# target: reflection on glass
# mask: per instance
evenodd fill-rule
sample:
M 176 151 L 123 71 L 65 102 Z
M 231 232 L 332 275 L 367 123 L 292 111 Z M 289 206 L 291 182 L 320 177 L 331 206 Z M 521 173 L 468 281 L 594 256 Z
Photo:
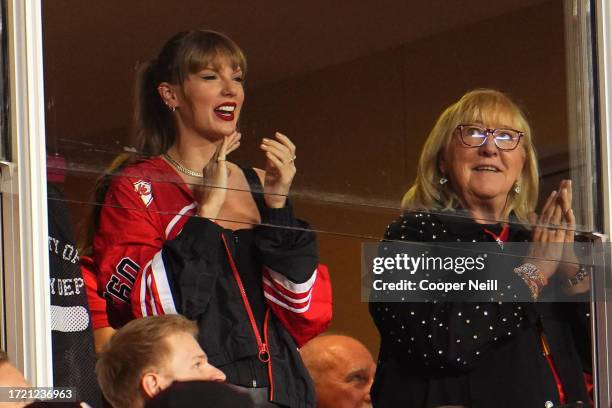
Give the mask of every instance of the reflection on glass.
M 215 3 L 176 9 L 168 20 L 166 7 L 111 3 L 122 9 L 120 18 L 113 7 L 85 5 L 71 1 L 43 2 L 48 141 L 49 153 L 64 159 L 49 165 L 66 176 L 66 199 L 79 225 L 90 225 L 89 208 L 105 211 L 104 196 L 92 199 L 95 182 L 102 175 L 108 183 L 119 183 L 120 173 L 114 172 L 112 162 L 120 153 L 142 154 L 141 160 L 162 152 L 144 152 L 132 138 L 132 94 L 135 68 L 157 53 L 159 45 L 173 32 L 204 25 L 228 34 L 239 42 L 249 54 L 248 79 L 243 85 L 247 96 L 240 112 L 240 147 L 228 157 L 246 167 L 265 168 L 265 158 L 260 149 L 261 137 L 271 138 L 280 129 L 297 147 L 295 164 L 298 170 L 289 195 L 294 211 L 309 222 L 309 230 L 317 233 L 321 259 L 333 272 L 335 304 L 333 329 L 358 334 L 374 353 L 380 340 L 372 323 L 355 317 L 367 314 L 367 306 L 358 299 L 361 242 L 378 242 L 386 225 L 403 211 L 400 198 L 416 180 L 419 155 L 440 109 L 461 97 L 467 90 L 485 87 L 503 91 L 522 108 L 531 126 L 528 131 L 513 123 L 504 125 L 528 135 L 537 154 L 539 190 L 526 183 L 510 186 L 509 193 L 528 195 L 529 206 L 541 214 L 551 191 L 560 192 L 554 202 L 572 201 L 576 230 L 589 233 L 599 225 L 592 217 L 597 203 L 597 183 L 593 161 L 593 133 L 587 129 L 591 120 L 582 114 L 590 111 L 591 95 L 583 92 L 590 73 L 583 52 L 588 48 L 567 30 L 577 21 L 568 6 L 575 2 L 528 0 L 489 1 L 475 0 L 470 8 L 445 3 L 443 8 L 426 2 L 400 2 L 385 0 L 375 9 L 366 1 L 353 1 L 349 10 L 340 5 L 319 10 L 302 1 L 267 9 L 248 5 L 230 10 Z M 514 217 L 482 215 L 496 236 L 502 220 L 513 230 L 532 223 L 527 210 Z M 230 213 L 219 218 L 237 228 L 257 227 L 261 220 Z M 502 134 L 492 135 L 485 130 L 480 141 L 486 150 L 506 142 Z M 152 217 L 175 217 L 181 210 L 148 208 L 146 213 Z M 165 190 L 180 179 L 168 179 L 165 175 L 149 174 L 152 183 L 160 183 Z M 226 194 L 250 198 L 248 183 L 233 186 Z M 188 165 L 170 151 L 168 156 L 194 172 L 201 172 L 201 164 Z M 472 222 L 473 213 L 456 211 L 457 223 Z M 142 21 L 164 21 L 164 29 L 153 31 Z M 258 17 L 258 37 L 244 22 Z M 497 168 L 480 168 L 484 177 L 498 177 Z M 547 231 L 551 220 L 535 219 L 534 224 Z M 428 208 L 430 216 L 442 216 L 449 211 Z M 499 124 L 457 122 L 495 129 Z M 219 114 L 230 116 L 231 106 L 220 107 Z M 495 27 L 494 34 L 473 28 Z M 171 112 L 163 105 L 158 114 L 167 116 Z M 182 179 L 188 187 L 201 181 Z M 446 190 L 456 182 L 447 176 Z M 67 23 L 66 14 L 78 16 Z M 145 198 L 147 185 L 139 186 Z M 521 136 L 517 149 L 526 142 Z

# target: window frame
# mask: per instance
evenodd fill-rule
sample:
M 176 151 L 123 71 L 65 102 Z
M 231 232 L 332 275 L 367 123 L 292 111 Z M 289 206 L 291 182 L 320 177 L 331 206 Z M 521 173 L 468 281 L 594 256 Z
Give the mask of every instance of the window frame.
M 596 77 L 595 96 L 597 105 L 595 123 L 599 131 L 599 149 L 598 156 L 600 163 L 602 216 L 603 220 L 603 233 L 608 237 L 612 236 L 612 3 L 606 0 L 595 0 L 594 4 L 595 28 L 595 68 L 592 74 Z M 595 385 L 595 407 L 609 407 L 612 402 L 612 324 L 612 287 L 606 287 L 606 277 L 602 274 L 595 274 L 593 278 L 592 286 L 597 292 L 598 301 L 592 303 L 593 317 L 592 319 Z M 610 263 L 606 265 L 605 273 L 611 274 L 612 269 L 612 259 L 605 259 Z
M 45 127 L 41 4 L 39 0 L 6 0 L 7 46 L 9 89 L 9 143 L 6 160 L 1 163 L 2 189 L 3 272 L 4 284 L 5 330 L 4 335 L 5 347 L 13 363 L 21 370 L 33 386 L 52 386 L 51 314 L 49 284 Z

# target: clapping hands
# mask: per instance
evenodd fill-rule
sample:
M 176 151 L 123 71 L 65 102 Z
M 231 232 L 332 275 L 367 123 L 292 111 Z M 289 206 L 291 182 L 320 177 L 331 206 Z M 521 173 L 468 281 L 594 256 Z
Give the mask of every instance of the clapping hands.
M 212 157 L 209 162 L 203 170 L 204 175 L 202 179 L 202 183 L 194 188 L 194 194 L 196 199 L 199 203 L 198 210 L 198 215 L 207 218 L 217 218 L 220 211 L 225 201 L 227 191 L 228 183 L 229 170 L 226 159 L 228 155 L 240 146 L 241 133 L 235 131 L 230 136 L 225 136 L 222 142 L 217 147 Z
M 539 217 L 534 213 L 531 220 L 534 227 L 532 233 L 532 244 L 528 258 L 528 262 L 536 265 L 542 274 L 548 279 L 558 272 L 562 274 L 565 278 L 573 276 L 578 272 L 579 266 L 573 250 L 574 235 L 576 226 L 575 217 L 571 207 L 572 199 L 572 191 L 571 180 L 564 180 L 560 183 L 558 191 L 553 191 L 545 202 Z
M 294 177 L 296 173 L 295 161 L 296 155 L 296 147 L 288 137 L 276 131 L 275 136 L 276 140 L 264 138 L 261 143 L 260 148 L 265 152 L 266 160 L 264 186 L 264 197 L 267 207 L 272 208 L 280 208 L 284 207 Z

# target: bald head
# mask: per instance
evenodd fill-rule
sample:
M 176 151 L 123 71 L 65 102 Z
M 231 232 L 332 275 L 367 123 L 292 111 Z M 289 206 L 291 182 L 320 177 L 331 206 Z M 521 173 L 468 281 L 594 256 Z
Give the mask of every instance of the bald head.
M 18 388 L 29 387 L 29 385 L 21 372 L 10 363 L 5 352 L 0 350 L 0 387 Z M 25 399 L 24 400 L 0 403 L 0 407 L 5 408 L 17 408 L 24 407 L 27 403 Z
M 302 358 L 314 381 L 319 408 L 367 408 L 371 407 L 370 389 L 372 384 L 375 370 L 375 364 L 370 353 L 361 342 L 351 337 L 340 335 L 327 335 L 317 337 L 306 344 L 301 350 Z

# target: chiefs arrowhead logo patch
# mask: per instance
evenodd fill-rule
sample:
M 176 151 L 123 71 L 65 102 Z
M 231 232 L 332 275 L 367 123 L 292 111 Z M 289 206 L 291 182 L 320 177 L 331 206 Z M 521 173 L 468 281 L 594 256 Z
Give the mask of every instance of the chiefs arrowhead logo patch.
M 139 195 L 144 204 L 148 207 L 150 203 L 151 203 L 153 199 L 151 183 L 143 180 L 138 181 L 133 183 L 134 189 Z

